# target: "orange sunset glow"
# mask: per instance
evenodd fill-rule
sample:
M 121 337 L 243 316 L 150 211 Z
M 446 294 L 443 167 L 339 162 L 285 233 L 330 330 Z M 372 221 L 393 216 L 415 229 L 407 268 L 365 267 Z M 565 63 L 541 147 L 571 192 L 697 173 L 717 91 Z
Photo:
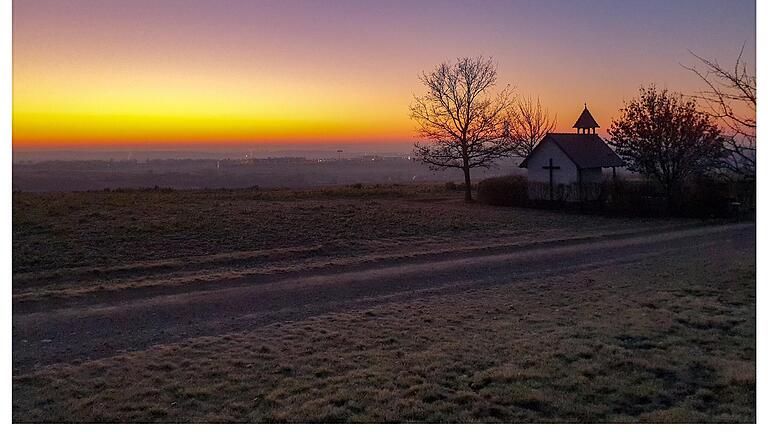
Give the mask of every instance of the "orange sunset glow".
M 375 143 L 383 148 L 405 148 L 414 141 L 414 125 L 407 113 L 414 94 L 422 91 L 417 75 L 440 62 L 465 55 L 491 55 L 499 65 L 500 85 L 509 84 L 522 94 L 536 95 L 558 119 L 560 129 L 567 130 L 586 101 L 604 130 L 625 100 L 642 84 L 655 83 L 682 92 L 694 92 L 701 83 L 680 65 L 691 60 L 688 50 L 729 62 L 745 41 L 754 41 L 754 29 L 724 25 L 722 21 L 742 22 L 755 13 L 753 2 L 605 2 L 605 8 L 592 1 L 586 10 L 576 2 L 483 2 L 478 6 L 449 2 L 349 2 L 193 1 L 103 1 L 71 0 L 14 2 L 13 139 L 14 149 L 129 146 L 152 147 L 257 144 Z M 472 21 L 465 33 L 447 32 L 444 23 L 468 17 Z M 749 42 L 747 62 L 753 64 L 754 48 Z M 716 21 L 723 31 L 710 31 Z M 727 17 L 719 12 L 730 7 Z

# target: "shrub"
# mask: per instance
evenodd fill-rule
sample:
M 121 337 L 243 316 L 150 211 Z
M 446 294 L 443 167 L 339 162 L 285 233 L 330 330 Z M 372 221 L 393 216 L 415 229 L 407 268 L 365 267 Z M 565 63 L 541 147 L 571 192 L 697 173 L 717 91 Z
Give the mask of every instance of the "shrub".
M 731 197 L 729 183 L 708 178 L 698 178 L 686 183 L 683 187 L 681 193 L 682 196 L 674 201 L 679 203 L 673 211 L 680 214 L 688 216 L 705 217 L 726 217 L 730 215 L 731 211 L 731 202 L 736 199 Z
M 558 185 L 553 194 L 554 201 L 549 200 L 548 184 L 528 183 L 526 178 L 521 176 L 506 176 L 483 180 L 478 185 L 478 200 L 488 205 L 546 208 L 615 215 L 643 217 L 666 217 L 670 216 L 700 218 L 711 218 L 742 217 L 749 214 L 754 208 L 754 182 L 739 182 L 703 177 L 691 179 L 681 186 L 670 201 L 662 187 L 657 183 L 640 180 L 627 180 L 607 181 L 600 184 L 591 184 L 580 187 L 573 185 Z M 575 193 L 589 198 L 586 200 L 571 200 Z M 532 200 L 528 198 L 530 192 L 542 198 Z
M 610 183 L 606 184 L 610 198 L 608 210 L 613 213 L 637 216 L 673 216 L 703 218 L 715 217 L 719 218 L 737 216 L 734 211 L 748 211 L 751 203 L 749 185 L 744 186 L 736 183 L 704 177 L 698 177 L 685 182 L 674 194 L 671 201 L 667 198 L 660 185 L 645 181 L 619 181 L 614 184 Z M 734 208 L 732 202 L 738 202 L 742 205 L 740 209 Z
M 456 183 L 452 181 L 450 181 L 445 183 L 445 189 L 449 191 L 454 191 L 458 190 L 458 187 Z
M 609 202 L 607 208 L 610 212 L 623 215 L 644 216 L 661 216 L 667 214 L 667 201 L 663 193 L 649 182 L 645 181 L 634 181 L 618 180 L 614 182 L 608 182 L 604 184 L 608 190 Z
M 528 183 L 526 178 L 522 176 L 505 176 L 501 177 L 489 178 L 481 181 L 478 185 L 478 189 L 477 196 L 479 201 L 487 204 L 505 206 L 523 206 L 528 204 L 528 198 L 527 193 Z

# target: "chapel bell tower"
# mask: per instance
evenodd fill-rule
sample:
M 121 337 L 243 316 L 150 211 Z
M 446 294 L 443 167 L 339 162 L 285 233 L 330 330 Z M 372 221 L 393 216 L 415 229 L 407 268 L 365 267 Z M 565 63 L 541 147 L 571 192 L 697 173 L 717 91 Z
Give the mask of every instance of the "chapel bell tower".
M 577 129 L 577 133 L 582 134 L 595 134 L 595 128 L 600 127 L 591 114 L 588 109 L 586 103 L 584 105 L 584 109 L 579 117 L 572 127 Z

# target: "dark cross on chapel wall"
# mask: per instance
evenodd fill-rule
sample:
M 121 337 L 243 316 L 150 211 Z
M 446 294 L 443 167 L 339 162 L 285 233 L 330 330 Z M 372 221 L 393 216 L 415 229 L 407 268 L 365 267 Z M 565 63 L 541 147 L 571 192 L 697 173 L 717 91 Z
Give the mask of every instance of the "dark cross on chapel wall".
M 554 166 L 553 163 L 553 159 L 551 158 L 550 157 L 548 166 L 544 166 L 541 168 L 549 170 L 549 199 L 553 201 L 553 171 L 561 168 L 558 166 Z

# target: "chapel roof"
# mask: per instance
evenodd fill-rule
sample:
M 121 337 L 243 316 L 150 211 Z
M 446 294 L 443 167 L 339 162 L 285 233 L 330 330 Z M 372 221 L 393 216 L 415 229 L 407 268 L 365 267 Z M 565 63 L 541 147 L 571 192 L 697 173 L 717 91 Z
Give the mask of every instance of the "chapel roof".
M 579 117 L 573 126 L 573 128 L 582 129 L 587 129 L 596 128 L 600 127 L 590 112 L 585 103 L 584 109 Z
M 560 148 L 565 155 L 580 169 L 588 168 L 617 167 L 626 165 L 621 159 L 597 134 L 561 133 L 548 133 L 519 166 L 523 168 L 528 168 L 527 163 L 530 157 L 547 141 L 551 141 Z

